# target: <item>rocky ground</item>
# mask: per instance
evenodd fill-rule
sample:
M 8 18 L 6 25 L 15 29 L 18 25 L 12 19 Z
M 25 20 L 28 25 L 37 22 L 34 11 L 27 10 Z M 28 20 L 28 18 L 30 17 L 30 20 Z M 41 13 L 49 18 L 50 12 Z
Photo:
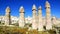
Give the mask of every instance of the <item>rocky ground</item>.
M 16 27 L 12 27 L 4 26 L 0 26 L 0 34 L 53 34 L 57 33 L 52 30 L 40 32 L 36 30 L 34 30 L 28 31 L 28 28 L 21 28 L 14 26 Z

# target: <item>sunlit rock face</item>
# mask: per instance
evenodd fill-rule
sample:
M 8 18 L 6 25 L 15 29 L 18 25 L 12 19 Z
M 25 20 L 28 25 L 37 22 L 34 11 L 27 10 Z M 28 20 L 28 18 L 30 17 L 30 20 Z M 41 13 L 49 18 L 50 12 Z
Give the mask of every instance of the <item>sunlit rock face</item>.
M 38 11 L 38 19 L 39 17 L 38 22 L 38 31 L 43 31 L 43 25 L 42 14 L 42 8 L 43 7 L 39 6 Z
M 19 23 L 18 22 L 18 20 L 19 18 L 15 16 L 11 16 L 11 24 Z
M 57 25 L 60 24 L 60 19 L 55 17 L 54 15 L 52 18 L 52 21 L 53 25 Z
M 19 27 L 24 27 L 25 23 L 24 13 L 24 9 L 22 5 L 19 10 L 20 14 L 19 21 Z
M 0 16 L 0 24 L 3 24 L 4 26 L 5 22 L 5 16 Z
M 32 22 L 32 17 L 29 16 L 25 18 L 25 23 L 27 23 L 31 24 Z
M 50 5 L 48 1 L 46 1 L 46 7 L 45 5 L 46 9 L 46 29 L 48 30 L 52 29 L 52 25 L 51 18 L 50 7 Z
M 53 16 L 52 18 L 52 22 L 55 26 L 57 24 L 56 21 L 57 23 L 56 17 Z
M 36 7 L 37 6 L 33 5 L 32 10 L 33 14 L 32 19 L 32 29 L 37 29 L 37 26 L 36 15 L 37 17 L 36 12 Z
M 6 9 L 5 20 L 5 25 L 9 25 L 10 21 L 10 10 L 9 5 Z

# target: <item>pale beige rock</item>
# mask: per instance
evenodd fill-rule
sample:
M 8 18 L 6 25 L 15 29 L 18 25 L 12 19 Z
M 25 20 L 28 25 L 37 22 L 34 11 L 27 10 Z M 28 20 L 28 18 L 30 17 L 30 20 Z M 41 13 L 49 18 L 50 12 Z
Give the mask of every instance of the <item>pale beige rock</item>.
M 24 9 L 22 5 L 19 10 L 20 14 L 19 21 L 19 27 L 24 27 L 25 23 L 24 13 Z
M 43 7 L 39 6 L 38 13 L 38 19 L 39 17 L 38 22 L 38 31 L 43 31 L 44 29 L 43 30 L 43 25 L 42 14 L 42 8 Z
M 52 27 L 51 16 L 50 5 L 48 1 L 46 1 L 46 7 L 45 5 L 46 9 L 46 29 L 48 30 L 52 29 Z
M 36 16 L 36 7 L 37 6 L 33 5 L 32 10 L 33 14 L 32 19 L 32 29 L 37 29 L 37 25 Z
M 6 9 L 5 20 L 5 25 L 9 25 L 10 21 L 9 18 L 10 14 L 10 10 L 9 5 Z

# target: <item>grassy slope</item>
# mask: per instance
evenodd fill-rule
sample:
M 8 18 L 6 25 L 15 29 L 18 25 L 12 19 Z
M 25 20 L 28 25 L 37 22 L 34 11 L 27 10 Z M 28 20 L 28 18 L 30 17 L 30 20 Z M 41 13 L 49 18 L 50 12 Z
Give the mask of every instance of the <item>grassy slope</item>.
M 0 27 L 0 34 L 26 34 L 26 32 L 30 32 L 27 34 L 54 34 L 52 30 L 51 31 L 39 32 L 36 30 L 28 31 L 28 28 L 25 28 L 13 27 L 1 26 Z

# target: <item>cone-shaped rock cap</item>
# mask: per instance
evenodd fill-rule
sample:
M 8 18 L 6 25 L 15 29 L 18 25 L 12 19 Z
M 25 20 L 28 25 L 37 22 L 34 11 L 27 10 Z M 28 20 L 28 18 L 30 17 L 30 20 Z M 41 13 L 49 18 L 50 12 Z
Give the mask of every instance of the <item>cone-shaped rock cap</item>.
M 39 6 L 38 10 L 42 10 L 42 8 L 43 7 Z
M 46 1 L 46 7 L 50 7 L 50 5 L 48 1 Z
M 20 12 L 24 12 L 24 9 L 22 5 L 19 10 Z
M 10 12 L 10 10 L 9 6 L 7 6 L 6 11 L 6 12 Z
M 32 8 L 32 10 L 36 10 L 36 8 L 35 3 Z

